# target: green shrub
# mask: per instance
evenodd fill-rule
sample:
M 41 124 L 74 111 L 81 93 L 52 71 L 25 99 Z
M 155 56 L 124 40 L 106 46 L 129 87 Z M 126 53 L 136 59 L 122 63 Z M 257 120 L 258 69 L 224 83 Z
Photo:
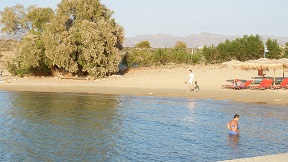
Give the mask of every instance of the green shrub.
M 194 54 L 191 54 L 191 49 L 183 49 L 165 48 L 151 49 L 153 48 L 148 49 L 132 48 L 126 48 L 126 53 L 122 59 L 122 63 L 126 65 L 128 68 L 135 67 L 143 67 L 159 65 L 158 66 L 169 64 L 171 63 L 176 64 L 200 64 L 203 60 L 204 62 L 204 57 L 200 51 Z
M 201 54 L 197 53 L 195 55 L 194 53 L 191 57 L 191 61 L 193 62 L 190 62 L 194 65 L 202 63 L 201 62 Z
M 165 65 L 167 63 L 172 61 L 173 59 L 172 54 L 171 56 L 171 51 L 169 49 L 165 48 L 164 49 L 160 48 L 158 49 L 156 49 L 158 50 L 154 52 L 154 59 L 157 65 Z
M 127 65 L 128 68 L 135 67 L 142 67 L 153 66 L 155 63 L 152 53 L 148 50 L 144 50 L 135 48 L 130 51 L 127 52 L 124 57 L 124 61 Z

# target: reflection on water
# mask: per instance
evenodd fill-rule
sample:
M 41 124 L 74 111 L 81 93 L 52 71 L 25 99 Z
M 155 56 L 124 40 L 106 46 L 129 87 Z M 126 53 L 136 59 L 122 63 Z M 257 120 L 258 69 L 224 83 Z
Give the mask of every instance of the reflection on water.
M 228 145 L 233 149 L 237 149 L 238 147 L 239 136 L 238 135 L 234 135 L 230 134 L 228 136 Z
M 195 100 L 180 98 L 141 97 L 59 93 L 0 92 L 0 161 L 215 161 L 286 152 L 288 147 L 287 122 L 288 109 L 277 106 L 272 109 L 268 106 L 236 103 L 226 101 L 204 100 Z M 226 124 L 232 118 L 235 113 L 240 113 L 241 136 L 229 136 Z
M 10 106 L 3 110 L 4 105 L 2 105 L 3 116 L 1 115 L 3 128 L 1 132 L 1 151 L 5 159 L 14 161 L 23 160 L 55 160 L 54 158 L 61 160 L 70 160 L 79 158 L 85 154 L 89 156 L 95 154 L 105 154 L 111 145 L 106 145 L 114 141 L 109 138 L 115 132 L 108 130 L 114 122 L 114 116 L 117 110 L 115 108 L 119 101 L 113 97 L 106 97 L 102 98 L 86 95 L 61 94 L 45 93 L 15 93 L 11 97 L 9 93 L 2 93 L 8 97 L 7 100 L 1 100 Z M 99 160 L 103 159 L 100 156 Z M 52 155 L 55 157 L 50 157 Z

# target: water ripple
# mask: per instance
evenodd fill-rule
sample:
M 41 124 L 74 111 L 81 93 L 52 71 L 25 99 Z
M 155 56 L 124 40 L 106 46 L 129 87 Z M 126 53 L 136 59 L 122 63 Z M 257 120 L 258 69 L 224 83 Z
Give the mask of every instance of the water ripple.
M 0 161 L 120 161 L 216 161 L 287 152 L 288 144 L 287 125 L 288 111 L 286 107 L 237 103 L 226 101 L 216 101 L 211 99 L 201 100 L 178 98 L 141 97 L 127 96 L 117 96 L 88 94 L 54 93 L 0 92 Z M 240 114 L 241 135 L 236 137 L 227 135 L 226 124 L 236 112 Z

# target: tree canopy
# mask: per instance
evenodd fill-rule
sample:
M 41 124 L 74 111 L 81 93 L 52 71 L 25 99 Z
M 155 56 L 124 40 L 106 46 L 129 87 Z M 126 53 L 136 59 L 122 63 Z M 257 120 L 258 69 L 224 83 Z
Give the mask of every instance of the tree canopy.
M 150 43 L 148 40 L 143 40 L 145 41 L 142 41 L 135 45 L 135 47 L 142 48 L 151 48 Z
M 174 47 L 176 49 L 186 49 L 187 48 L 187 44 L 185 42 L 181 41 L 177 41 Z
M 118 71 L 118 65 L 121 58 L 119 50 L 122 49 L 122 45 L 124 38 L 124 28 L 118 25 L 112 17 L 113 12 L 97 0 L 75 1 L 63 0 L 58 5 L 55 15 L 53 10 L 49 8 L 44 8 L 30 7 L 26 10 L 20 5 L 16 8 L 21 10 L 29 11 L 16 20 L 21 26 L 29 31 L 26 36 L 22 39 L 16 54 L 13 68 L 17 67 L 18 71 L 31 73 L 33 71 L 38 70 L 56 69 L 62 73 L 70 73 L 74 75 L 90 75 L 98 78 L 110 75 Z M 7 26 L 8 22 L 4 23 L 6 31 L 13 31 L 14 28 Z M 5 10 L 1 15 L 9 15 L 11 9 Z M 1 19 L 6 21 L 5 17 Z
M 269 58 L 273 58 L 277 59 L 281 58 L 282 53 L 280 48 L 278 44 L 276 39 L 273 40 L 269 38 L 266 43 L 267 48 L 268 52 L 266 53 L 266 57 Z
M 44 29 L 46 23 L 50 23 L 51 20 L 54 15 L 54 11 L 50 8 L 38 8 L 34 6 L 32 6 L 30 10 L 26 15 L 25 17 L 25 21 L 29 23 L 27 23 L 27 27 L 30 31 L 31 30 L 42 32 Z
M 12 33 L 15 34 L 24 33 L 26 32 L 25 27 L 26 25 L 24 19 L 25 21 L 25 16 L 27 11 L 24 7 L 24 6 L 19 4 L 12 7 L 7 7 L 3 10 L 5 11 L 0 11 L 0 23 L 3 24 L 2 32 Z
M 286 42 L 283 50 L 283 56 L 284 58 L 288 58 L 288 42 Z
M 225 42 L 219 43 L 216 47 L 213 45 L 210 47 L 206 47 L 206 45 L 203 49 L 203 54 L 208 64 L 209 63 L 220 63 L 234 59 L 235 60 L 245 61 L 247 60 L 254 59 L 258 59 L 262 57 L 263 57 L 264 49 L 264 45 L 260 36 L 258 35 L 254 36 L 252 35 L 250 36 L 244 35 L 243 38 L 236 38 L 238 39 L 232 41 L 226 40 Z

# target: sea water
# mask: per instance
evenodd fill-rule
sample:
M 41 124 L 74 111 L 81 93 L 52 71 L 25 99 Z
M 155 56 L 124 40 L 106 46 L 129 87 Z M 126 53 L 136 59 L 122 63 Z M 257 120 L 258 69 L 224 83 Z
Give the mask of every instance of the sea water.
M 81 94 L 63 93 L 9 92 L 3 90 L 0 94 L 0 161 L 117 161 L 194 161 L 217 161 L 288 152 L 288 108 L 284 106 L 275 106 L 255 104 L 240 103 L 222 100 L 204 99 L 172 98 L 163 97 L 118 95 Z M 237 112 L 240 116 L 239 124 L 241 132 L 240 136 L 229 136 L 226 125 Z

